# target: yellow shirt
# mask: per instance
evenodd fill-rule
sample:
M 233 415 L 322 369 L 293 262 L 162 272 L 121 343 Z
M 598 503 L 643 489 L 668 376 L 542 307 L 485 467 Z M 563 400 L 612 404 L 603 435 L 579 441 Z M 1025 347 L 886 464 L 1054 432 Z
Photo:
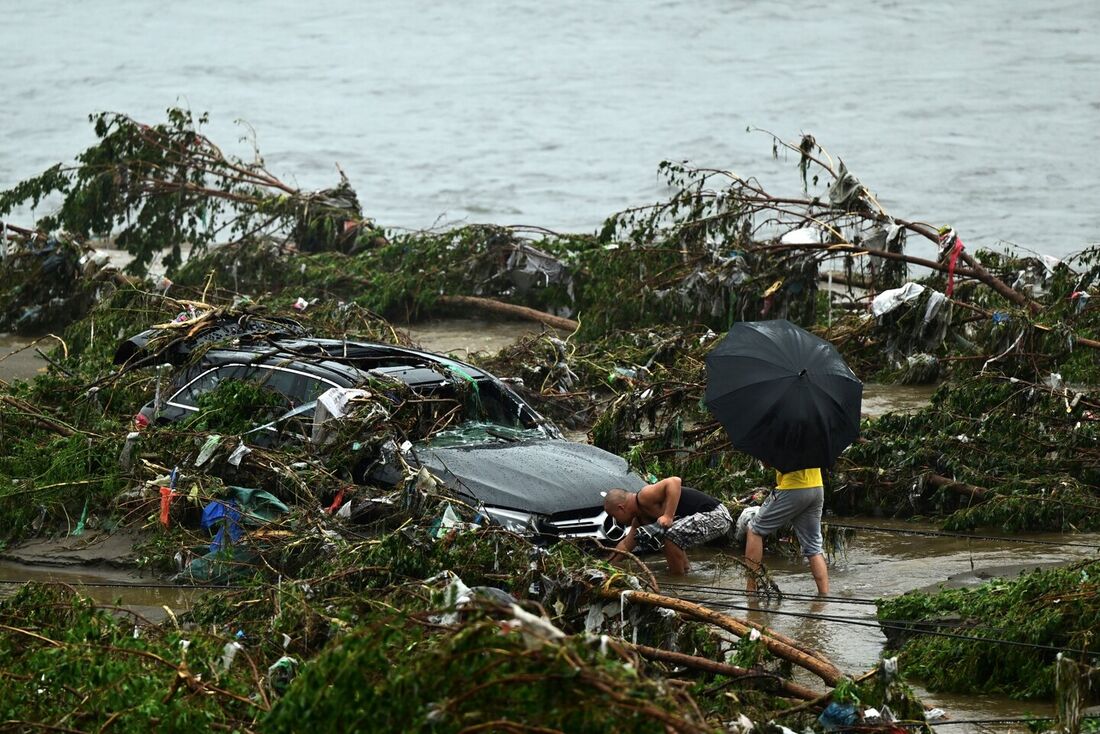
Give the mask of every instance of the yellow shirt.
M 776 488 L 780 490 L 784 490 L 817 487 L 823 486 L 822 476 L 819 468 L 812 468 L 793 471 L 794 472 L 782 473 L 776 470 Z

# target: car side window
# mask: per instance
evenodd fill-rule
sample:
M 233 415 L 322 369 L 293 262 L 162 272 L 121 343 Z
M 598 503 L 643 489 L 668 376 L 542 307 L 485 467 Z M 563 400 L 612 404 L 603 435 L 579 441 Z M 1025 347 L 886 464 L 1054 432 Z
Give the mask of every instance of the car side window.
M 167 402 L 192 409 L 197 409 L 198 399 L 204 394 L 213 390 L 224 381 L 230 379 L 246 379 L 245 374 L 247 368 L 242 365 L 225 365 L 208 370 L 189 382 L 181 389 L 169 398 Z
M 223 365 L 203 373 L 191 381 L 169 399 L 169 402 L 193 409 L 197 408 L 199 398 L 204 394 L 215 389 L 223 382 L 230 379 L 256 382 L 286 397 L 289 403 L 288 408 L 293 408 L 316 399 L 322 392 L 335 385 L 316 377 L 292 370 L 259 365 Z
M 254 376 L 260 383 L 288 398 L 290 403 L 289 407 L 294 408 L 311 401 L 316 400 L 319 395 L 333 385 L 324 381 L 320 378 L 293 370 L 277 368 L 261 368 L 264 374 Z

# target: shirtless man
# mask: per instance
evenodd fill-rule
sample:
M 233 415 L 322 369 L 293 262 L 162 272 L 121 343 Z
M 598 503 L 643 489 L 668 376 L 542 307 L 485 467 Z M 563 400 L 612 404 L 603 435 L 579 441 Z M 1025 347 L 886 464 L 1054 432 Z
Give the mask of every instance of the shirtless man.
M 663 548 L 671 574 L 685 574 L 690 570 L 685 548 L 704 543 L 728 532 L 733 522 L 726 507 L 716 499 L 700 491 L 683 486 L 680 478 L 673 476 L 645 486 L 636 493 L 616 488 L 607 492 L 604 504 L 605 511 L 623 525 L 629 527 L 627 533 L 615 547 L 616 551 L 632 552 L 636 545 L 638 528 L 655 522 L 667 530 Z M 613 554 L 612 561 L 619 556 Z

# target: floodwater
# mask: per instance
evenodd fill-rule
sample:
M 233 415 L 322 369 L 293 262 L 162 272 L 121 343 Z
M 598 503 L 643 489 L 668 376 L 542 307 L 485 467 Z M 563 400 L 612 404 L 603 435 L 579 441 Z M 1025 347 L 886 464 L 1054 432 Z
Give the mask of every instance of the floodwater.
M 66 584 L 78 589 L 80 593 L 101 604 L 121 606 L 151 622 L 160 622 L 168 617 L 168 610 L 177 616 L 189 609 L 193 600 L 199 592 L 194 589 L 171 584 L 154 576 L 141 576 L 129 572 L 97 566 L 88 568 L 76 566 L 57 567 L 28 565 L 0 559 L 0 598 L 14 593 L 22 583 L 29 581 Z
M 1100 557 L 1100 534 L 1026 534 L 1024 540 L 1050 543 L 1017 542 L 1021 539 L 979 540 L 899 534 L 897 530 L 936 530 L 932 525 L 836 517 L 837 524 L 858 524 L 876 529 L 856 531 L 845 552 L 830 560 L 830 594 L 826 601 L 804 599 L 817 591 L 807 565 L 800 559 L 765 555 L 765 564 L 782 592 L 801 597 L 749 604 L 743 592 L 746 577 L 741 567 L 726 556 L 741 549 L 706 549 L 693 554 L 693 570 L 687 577 L 669 577 L 660 558 L 653 563 L 658 582 L 667 593 L 705 602 L 736 617 L 748 617 L 823 653 L 845 673 L 856 676 L 875 666 L 886 640 L 875 624 L 875 607 L 863 602 L 923 588 L 972 586 L 988 575 L 1008 575 L 1053 564 Z M 963 696 L 926 692 L 918 684 L 915 688 L 926 704 L 941 708 L 954 720 L 1053 715 L 1051 702 L 1020 702 L 997 696 Z M 946 732 L 989 731 L 977 725 L 956 724 L 942 729 Z M 820 689 L 821 683 L 808 674 L 799 682 Z M 996 638 L 995 630 L 981 633 Z
M 529 224 L 564 231 L 593 232 L 607 215 L 660 198 L 665 192 L 656 167 L 666 158 L 755 176 L 774 194 L 796 193 L 800 184 L 791 155 L 772 160 L 770 138 L 747 127 L 770 129 L 787 141 L 809 132 L 869 186 L 896 216 L 955 226 L 970 249 L 1007 241 L 1060 257 L 1099 240 L 1100 214 L 1088 192 L 1100 189 L 1100 43 L 1100 4 L 1092 0 L 998 0 L 854 3 L 847 0 L 729 0 L 621 2 L 361 2 L 332 0 L 320 7 L 292 0 L 256 4 L 195 0 L 185 3 L 39 1 L 7 4 L 0 30 L 0 131 L 0 190 L 73 158 L 96 139 L 86 116 L 104 110 L 124 112 L 148 123 L 163 121 L 170 105 L 211 113 L 207 134 L 228 152 L 252 158 L 251 133 L 271 172 L 292 185 L 314 190 L 337 184 L 339 164 L 358 192 L 366 213 L 385 227 L 422 228 L 450 222 Z M 13 216 L 23 226 L 49 207 Z M 911 254 L 929 257 L 935 249 L 922 243 Z
M 46 362 L 33 350 L 37 346 L 44 352 L 48 352 L 52 347 L 54 343 L 50 337 L 42 340 L 36 345 L 33 340 L 6 334 L 0 333 L 0 380 L 31 379 L 40 371 L 45 369 Z
M 745 597 L 735 593 L 744 587 L 743 571 L 727 557 L 741 549 L 703 549 L 692 553 L 694 568 L 688 577 L 671 578 L 663 573 L 663 558 L 651 559 L 659 580 L 667 592 L 710 603 L 735 616 L 749 616 L 819 650 L 848 674 L 859 674 L 876 665 L 886 641 L 874 622 L 874 606 L 855 602 L 937 585 L 954 576 L 953 584 L 977 583 L 983 570 L 1015 565 L 1037 565 L 1094 557 L 1100 545 L 1100 534 L 1074 535 L 1027 535 L 1028 539 L 1050 541 L 1050 545 L 903 535 L 891 531 L 901 528 L 930 530 L 930 526 L 845 518 L 836 521 L 876 527 L 856 532 L 845 552 L 831 562 L 831 597 L 826 601 L 806 601 L 788 598 L 747 610 Z M 60 568 L 32 567 L 0 560 L 0 595 L 11 592 L 21 580 L 53 580 L 71 584 L 101 603 L 118 603 L 154 621 L 166 618 L 165 606 L 177 614 L 188 608 L 195 592 L 166 585 L 158 579 L 112 569 L 68 567 Z M 542 329 L 538 324 L 470 319 L 440 319 L 404 327 L 423 348 L 465 358 L 472 352 L 494 352 Z M 943 708 L 953 720 L 1051 714 L 1050 703 L 1022 703 L 996 697 L 963 697 L 928 693 L 918 688 L 927 703 Z M 913 411 L 928 403 L 931 387 L 866 385 L 863 412 L 871 417 L 890 411 Z M 791 595 L 813 594 L 813 580 L 801 560 L 766 557 L 765 561 L 781 589 Z M 0 379 L 31 376 L 43 365 L 32 350 L 25 349 L 15 357 L 0 362 Z M 25 345 L 26 341 L 4 336 L 0 341 L 0 357 Z M 984 730 L 962 724 L 943 729 L 950 734 Z M 841 619 L 806 618 L 802 614 L 822 615 Z M 814 687 L 815 680 L 800 681 Z

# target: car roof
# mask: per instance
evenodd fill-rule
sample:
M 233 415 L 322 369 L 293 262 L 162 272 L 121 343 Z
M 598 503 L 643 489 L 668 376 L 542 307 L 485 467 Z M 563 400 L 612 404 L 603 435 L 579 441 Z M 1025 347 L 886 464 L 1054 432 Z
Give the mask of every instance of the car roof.
M 461 378 L 479 381 L 491 379 L 489 374 L 475 367 L 444 356 L 396 346 L 362 341 L 313 338 L 273 339 L 253 344 L 235 344 L 229 347 L 216 347 L 207 351 L 199 361 L 204 365 L 217 365 L 238 363 L 290 367 L 349 386 L 360 384 L 373 375 L 384 375 L 413 386 L 440 384 L 449 381 L 446 372 L 457 373 Z

